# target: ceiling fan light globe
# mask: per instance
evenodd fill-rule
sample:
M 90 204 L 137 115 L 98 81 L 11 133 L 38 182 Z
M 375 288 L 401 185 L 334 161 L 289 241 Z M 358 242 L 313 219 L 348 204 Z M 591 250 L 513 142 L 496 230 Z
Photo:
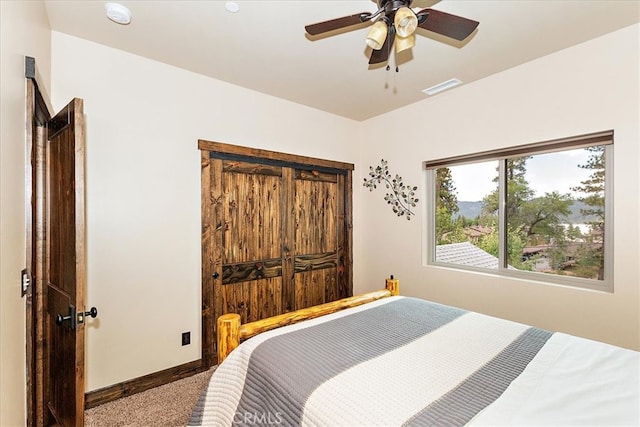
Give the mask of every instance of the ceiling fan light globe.
M 418 25 L 418 20 L 416 15 L 410 8 L 406 7 L 400 7 L 396 12 L 394 19 L 394 24 L 396 29 L 396 33 L 401 37 L 408 37 L 414 33 Z
M 396 36 L 395 39 L 395 43 L 396 53 L 399 53 L 405 50 L 413 48 L 415 45 L 415 41 L 416 39 L 415 34 L 413 34 L 407 37 L 400 37 Z
M 366 42 L 368 46 L 375 50 L 379 50 L 383 45 L 387 37 L 388 29 L 386 23 L 380 21 L 376 21 L 370 29 L 366 37 Z

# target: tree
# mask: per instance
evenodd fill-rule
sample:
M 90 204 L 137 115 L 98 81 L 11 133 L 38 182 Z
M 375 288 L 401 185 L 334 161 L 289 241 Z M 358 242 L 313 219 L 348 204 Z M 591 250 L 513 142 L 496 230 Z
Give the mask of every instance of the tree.
M 593 147 L 588 147 L 585 149 L 591 153 L 586 164 L 577 166 L 583 169 L 594 170 L 588 179 L 581 181 L 582 186 L 573 187 L 571 190 L 584 194 L 579 200 L 585 203 L 588 207 L 580 210 L 582 215 L 596 217 L 597 219 L 589 224 L 596 225 L 604 225 L 604 202 L 605 180 L 605 157 L 604 146 L 597 146 Z
M 462 232 L 462 228 L 460 221 L 455 221 L 454 216 L 459 210 L 457 203 L 457 197 L 456 190 L 451 173 L 449 168 L 445 167 L 436 169 L 436 244 L 454 243 L 467 240 Z
M 586 245 L 584 245 L 576 262 L 576 273 L 582 277 L 596 277 L 600 280 L 604 280 L 604 239 L 605 199 L 605 146 L 596 146 L 585 148 L 590 154 L 586 164 L 578 166 L 581 168 L 593 171 L 587 180 L 581 181 L 581 185 L 571 189 L 584 195 L 577 199 L 584 202 L 587 207 L 580 210 L 581 214 L 595 218 L 593 221 L 588 222 L 592 230 L 586 237 Z
M 506 160 L 507 195 L 506 210 L 507 216 L 514 216 L 515 212 L 523 201 L 529 200 L 533 196 L 534 191 L 530 189 L 525 177 L 526 173 L 526 162 L 531 156 L 526 156 Z M 499 189 L 497 184 L 499 183 L 499 173 L 493 180 L 497 188 L 483 199 L 483 213 L 497 215 L 499 204 Z M 496 172 L 500 169 L 496 167 Z
M 459 211 L 456 190 L 451 173 L 450 168 L 445 167 L 436 169 L 436 205 L 439 209 L 441 207 L 443 208 L 452 215 Z
M 453 221 L 451 214 L 442 208 L 436 208 L 436 245 L 464 242 L 468 241 L 468 237 L 464 232 L 465 222 L 463 217 L 460 217 Z
M 523 231 L 526 232 L 526 236 L 529 240 L 534 236 L 538 236 L 547 241 L 564 235 L 564 229 L 559 229 L 558 226 L 571 212 L 570 208 L 573 202 L 569 194 L 562 195 L 555 191 L 551 193 L 546 193 L 544 197 L 540 197 L 525 201 L 518 207 L 514 207 L 512 215 L 508 217 L 510 225 L 514 227 L 523 227 Z
M 505 171 L 506 179 L 506 193 L 505 212 L 507 224 L 507 249 L 509 264 L 520 269 L 531 269 L 531 263 L 523 261 L 523 250 L 527 245 L 554 244 L 566 241 L 565 231 L 561 224 L 571 212 L 570 208 L 573 202 L 568 194 L 562 195 L 557 192 L 547 193 L 541 197 L 535 197 L 535 191 L 531 189 L 526 178 L 526 163 L 531 157 L 525 156 L 516 158 L 507 159 Z M 500 202 L 499 187 L 483 198 L 483 215 L 497 217 Z M 498 183 L 499 175 L 492 181 Z
M 509 227 L 507 233 L 508 244 L 507 245 L 507 264 L 519 270 L 532 270 L 535 260 L 524 260 L 522 254 L 526 244 L 526 239 L 523 239 L 520 230 L 515 230 Z M 484 236 L 480 239 L 477 246 L 497 258 L 499 257 L 499 241 L 498 228 L 493 225 L 491 233 Z

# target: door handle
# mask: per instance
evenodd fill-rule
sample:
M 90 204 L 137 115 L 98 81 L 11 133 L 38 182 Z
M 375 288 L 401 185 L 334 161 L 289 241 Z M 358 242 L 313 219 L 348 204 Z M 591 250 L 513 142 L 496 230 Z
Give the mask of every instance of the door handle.
M 77 319 L 78 323 L 84 323 L 85 318 L 88 317 L 96 318 L 98 313 L 96 307 L 92 307 L 89 311 L 83 312 L 78 313 Z
M 63 314 L 57 314 L 55 319 L 55 323 L 59 326 L 61 326 L 65 321 L 69 321 L 71 330 L 75 330 L 77 325 L 76 320 L 76 310 L 75 306 L 71 305 L 69 307 L 68 315 L 66 316 L 61 315 Z
M 78 324 L 82 324 L 87 316 L 93 318 L 97 317 L 98 313 L 96 307 L 92 307 L 89 311 L 83 312 L 82 311 L 76 314 L 76 310 L 74 306 L 70 304 L 69 309 L 69 314 L 66 316 L 62 316 L 61 314 L 57 314 L 55 321 L 58 326 L 62 325 L 65 321 L 69 321 L 70 323 L 71 330 L 75 330 Z

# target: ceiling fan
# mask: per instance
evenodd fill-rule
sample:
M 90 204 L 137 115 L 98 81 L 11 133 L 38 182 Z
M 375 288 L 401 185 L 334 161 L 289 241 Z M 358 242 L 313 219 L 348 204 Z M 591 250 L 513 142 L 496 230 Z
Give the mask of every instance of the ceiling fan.
M 415 46 L 415 32 L 418 27 L 461 41 L 467 38 L 478 26 L 479 22 L 433 9 L 428 8 L 415 12 L 411 8 L 412 0 L 377 0 L 378 9 L 375 13 L 363 12 L 305 26 L 306 32 L 313 36 L 322 34 L 367 22 L 373 25 L 366 36 L 366 43 L 373 49 L 368 64 L 375 64 L 382 63 L 388 60 L 392 47 L 395 43 L 397 53 Z

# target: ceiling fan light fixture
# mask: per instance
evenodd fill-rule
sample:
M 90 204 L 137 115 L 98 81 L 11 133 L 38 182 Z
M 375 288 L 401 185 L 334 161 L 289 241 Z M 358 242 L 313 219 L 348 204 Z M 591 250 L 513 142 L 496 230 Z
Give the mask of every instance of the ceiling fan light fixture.
M 413 48 L 415 45 L 415 41 L 416 39 L 414 34 L 411 35 L 407 37 L 395 37 L 395 43 L 396 53 L 399 53 L 405 50 Z
M 449 89 L 459 85 L 463 82 L 457 78 L 453 78 L 435 85 L 429 88 L 422 90 L 422 92 L 428 95 L 434 95 L 438 93 Z
M 387 37 L 388 29 L 386 23 L 380 20 L 373 24 L 368 33 L 366 37 L 366 42 L 368 46 L 375 50 L 379 50 L 383 45 Z
M 416 42 L 409 36 L 418 35 L 416 31 L 418 27 L 455 40 L 462 41 L 471 35 L 478 26 L 479 22 L 455 15 L 428 8 L 415 12 L 410 6 L 414 0 L 377 0 L 378 10 L 373 13 L 367 11 L 328 20 L 304 26 L 306 33 L 311 36 L 326 35 L 338 30 L 348 31 L 353 27 L 366 23 L 372 25 L 366 36 L 367 49 L 371 48 L 369 54 L 369 65 L 387 63 L 392 52 L 392 44 L 397 43 L 396 52 L 412 48 Z M 430 0 L 430 4 L 436 1 Z M 370 67 L 374 70 L 378 67 Z
M 412 35 L 415 31 L 418 25 L 418 20 L 416 15 L 409 7 L 403 6 L 396 11 L 394 19 L 394 23 L 396 30 L 397 35 L 401 37 L 408 37 Z

